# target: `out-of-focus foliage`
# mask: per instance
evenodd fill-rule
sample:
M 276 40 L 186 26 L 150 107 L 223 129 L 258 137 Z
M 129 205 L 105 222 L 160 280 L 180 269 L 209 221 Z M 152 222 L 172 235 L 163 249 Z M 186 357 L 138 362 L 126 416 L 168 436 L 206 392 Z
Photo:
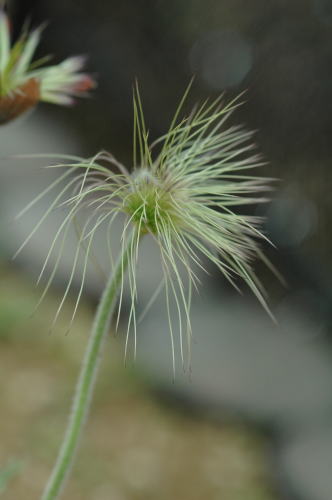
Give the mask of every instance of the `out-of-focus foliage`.
M 276 500 L 275 496 L 268 484 L 265 456 L 265 444 L 261 437 L 241 425 L 226 423 L 217 425 L 203 419 L 195 419 L 167 408 L 147 394 L 141 383 L 139 374 L 123 366 L 123 350 L 113 338 L 105 357 L 102 373 L 86 434 L 72 478 L 64 495 L 64 500 L 135 500 L 180 498 L 184 500 L 200 500 L 205 496 L 212 499 L 239 500 Z M 50 296 L 37 316 L 22 319 L 21 304 L 32 301 L 37 297 L 36 291 L 18 276 L 1 268 L 2 276 L 0 293 L 13 301 L 10 310 L 12 339 L 0 340 L 0 381 L 1 403 L 0 425 L 1 429 L 0 463 L 5 463 L 8 450 L 24 461 L 24 465 L 7 485 L 5 500 L 28 500 L 38 497 L 52 465 L 68 412 L 72 389 L 86 340 L 86 325 L 92 320 L 89 307 L 81 308 L 80 315 L 69 335 L 65 336 L 66 315 L 50 336 L 46 334 L 57 298 Z M 14 470 L 12 466 L 3 471 L 4 479 Z M 16 321 L 11 312 L 16 303 Z M 66 311 L 70 316 L 70 305 Z
M 16 461 L 11 461 L 4 466 L 5 467 L 0 468 L 0 494 L 1 494 L 6 490 L 7 486 L 10 481 L 11 478 L 15 477 L 18 473 L 21 467 L 20 463 Z

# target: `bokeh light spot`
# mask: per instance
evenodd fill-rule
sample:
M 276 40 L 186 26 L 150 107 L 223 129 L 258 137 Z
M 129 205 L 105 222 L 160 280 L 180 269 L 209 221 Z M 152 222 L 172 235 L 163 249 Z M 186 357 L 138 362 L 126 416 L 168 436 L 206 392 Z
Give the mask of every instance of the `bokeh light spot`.
M 248 41 L 244 39 L 242 35 L 237 32 L 225 30 L 205 33 L 201 38 L 196 41 L 191 50 L 189 55 L 191 68 L 194 72 L 198 73 L 205 82 L 211 89 L 218 90 L 240 84 L 252 67 L 252 49 Z

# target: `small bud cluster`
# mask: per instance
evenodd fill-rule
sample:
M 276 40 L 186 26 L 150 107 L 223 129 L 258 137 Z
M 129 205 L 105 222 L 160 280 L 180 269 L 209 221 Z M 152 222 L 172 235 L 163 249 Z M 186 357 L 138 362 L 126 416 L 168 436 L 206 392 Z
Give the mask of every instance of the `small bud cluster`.
M 71 57 L 59 64 L 50 66 L 42 66 L 48 57 L 32 61 L 36 49 L 39 44 L 42 28 L 40 27 L 30 32 L 24 30 L 16 42 L 12 46 L 11 41 L 9 20 L 4 11 L 0 9 L 0 125 L 8 122 L 35 106 L 40 101 L 44 101 L 64 105 L 69 105 L 73 103 L 75 97 L 84 95 L 96 85 L 92 77 L 81 71 L 86 60 L 81 56 Z

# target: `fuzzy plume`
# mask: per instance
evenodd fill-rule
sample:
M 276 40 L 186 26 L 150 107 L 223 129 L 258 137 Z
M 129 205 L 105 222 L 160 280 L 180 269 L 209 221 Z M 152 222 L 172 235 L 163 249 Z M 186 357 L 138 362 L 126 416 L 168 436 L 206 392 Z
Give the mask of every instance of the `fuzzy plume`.
M 263 165 L 262 158 L 253 151 L 252 133 L 239 126 L 227 126 L 227 120 L 239 103 L 238 98 L 224 105 L 222 96 L 211 103 L 207 101 L 198 107 L 187 117 L 179 118 L 189 87 L 180 103 L 167 133 L 150 145 L 137 86 L 134 93 L 133 169 L 130 171 L 107 152 L 102 152 L 90 159 L 68 159 L 67 163 L 53 166 L 65 170 L 56 182 L 47 188 L 46 193 L 66 180 L 65 187 L 60 191 L 36 228 L 45 220 L 51 211 L 59 206 L 66 206 L 68 211 L 55 236 L 41 272 L 43 274 L 56 244 L 61 240 L 60 247 L 64 247 L 68 229 L 82 210 L 89 214 L 81 228 L 72 272 L 56 315 L 58 315 L 72 285 L 80 250 L 85 254 L 81 282 L 73 315 L 75 315 L 84 285 L 89 258 L 97 230 L 103 226 L 106 237 L 105 245 L 112 247 L 112 239 L 120 239 L 123 249 L 131 237 L 131 246 L 128 272 L 131 297 L 126 346 L 130 330 L 134 332 L 134 343 L 136 351 L 136 320 L 135 307 L 137 299 L 136 266 L 140 239 L 145 235 L 150 235 L 158 245 L 163 276 L 162 285 L 165 291 L 173 356 L 173 366 L 175 366 L 173 319 L 170 312 L 170 299 L 176 304 L 180 335 L 181 357 L 183 362 L 190 350 L 191 327 L 190 322 L 190 306 L 192 290 L 198 286 L 197 269 L 203 267 L 202 256 L 215 264 L 229 282 L 237 288 L 237 278 L 242 278 L 254 293 L 264 308 L 269 312 L 263 287 L 253 271 L 252 262 L 257 257 L 267 262 L 260 249 L 259 240 L 265 238 L 260 231 L 261 219 L 253 216 L 236 214 L 235 208 L 267 201 L 262 192 L 270 191 L 270 179 L 249 175 L 245 172 Z M 122 234 L 112 234 L 112 223 L 121 213 L 123 222 Z M 48 290 L 59 264 L 59 256 L 50 275 L 43 296 Z M 123 292 L 123 275 L 119 304 L 120 312 Z

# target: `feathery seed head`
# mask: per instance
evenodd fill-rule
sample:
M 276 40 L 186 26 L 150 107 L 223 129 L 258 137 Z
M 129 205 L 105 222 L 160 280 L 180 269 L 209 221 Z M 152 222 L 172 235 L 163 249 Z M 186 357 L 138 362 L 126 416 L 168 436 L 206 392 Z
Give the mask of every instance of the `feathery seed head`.
M 179 120 L 179 115 L 190 86 L 189 86 L 176 112 L 168 132 L 153 144 L 149 144 L 140 97 L 137 86 L 134 93 L 134 112 L 133 169 L 132 174 L 110 154 L 103 152 L 88 160 L 78 159 L 70 162 L 67 171 L 51 186 L 47 188 L 47 192 L 65 179 L 70 179 L 44 215 L 38 226 L 42 223 L 51 211 L 58 206 L 67 206 L 68 212 L 55 237 L 41 272 L 41 276 L 57 242 L 62 238 L 61 249 L 65 242 L 68 228 L 82 209 L 90 208 L 91 212 L 80 232 L 77 250 L 70 279 L 56 316 L 59 312 L 71 286 L 77 265 L 79 252 L 82 248 L 85 253 L 82 279 L 74 314 L 80 299 L 86 275 L 86 270 L 93 239 L 98 228 L 106 224 L 107 246 L 112 238 L 121 239 L 123 247 L 130 231 L 134 232 L 131 248 L 128 274 L 132 303 L 129 316 L 127 339 L 129 334 L 129 327 L 133 324 L 136 349 L 136 325 L 135 306 L 137 299 L 137 289 L 135 269 L 140 238 L 147 233 L 151 235 L 159 247 L 171 337 L 174 367 L 174 354 L 173 323 L 170 312 L 170 300 L 174 301 L 178 312 L 181 358 L 184 359 L 183 335 L 186 331 L 188 352 L 190 349 L 190 307 L 192 287 L 197 287 L 199 281 L 195 273 L 195 267 L 203 267 L 201 255 L 211 261 L 237 289 L 236 278 L 241 277 L 251 289 L 268 312 L 264 289 L 253 271 L 252 262 L 255 257 L 262 259 L 268 264 L 260 249 L 258 240 L 264 237 L 259 230 L 261 220 L 256 217 L 236 214 L 234 207 L 266 201 L 260 193 L 270 189 L 269 179 L 246 174 L 246 170 L 256 168 L 262 165 L 261 157 L 252 152 L 251 133 L 238 126 L 225 127 L 228 117 L 239 104 L 237 99 L 225 105 L 220 97 L 211 103 L 207 102 L 196 108 L 189 116 Z M 115 218 L 122 213 L 124 219 L 122 234 L 113 236 L 111 228 Z M 46 286 L 43 297 L 51 283 L 59 262 L 58 258 Z M 119 311 L 122 305 L 123 283 L 121 287 Z M 78 173 L 76 178 L 69 178 L 74 173 Z M 183 269 L 187 278 L 183 278 Z
M 0 124 L 6 123 L 34 106 L 40 101 L 44 101 L 68 106 L 74 102 L 74 97 L 86 95 L 89 90 L 95 87 L 95 81 L 88 74 L 81 72 L 85 62 L 82 56 L 71 57 L 59 64 L 50 66 L 41 67 L 50 57 L 45 57 L 33 62 L 32 60 L 40 40 L 42 26 L 30 32 L 25 28 L 16 42 L 11 45 L 11 38 L 9 21 L 7 16 L 0 6 Z

